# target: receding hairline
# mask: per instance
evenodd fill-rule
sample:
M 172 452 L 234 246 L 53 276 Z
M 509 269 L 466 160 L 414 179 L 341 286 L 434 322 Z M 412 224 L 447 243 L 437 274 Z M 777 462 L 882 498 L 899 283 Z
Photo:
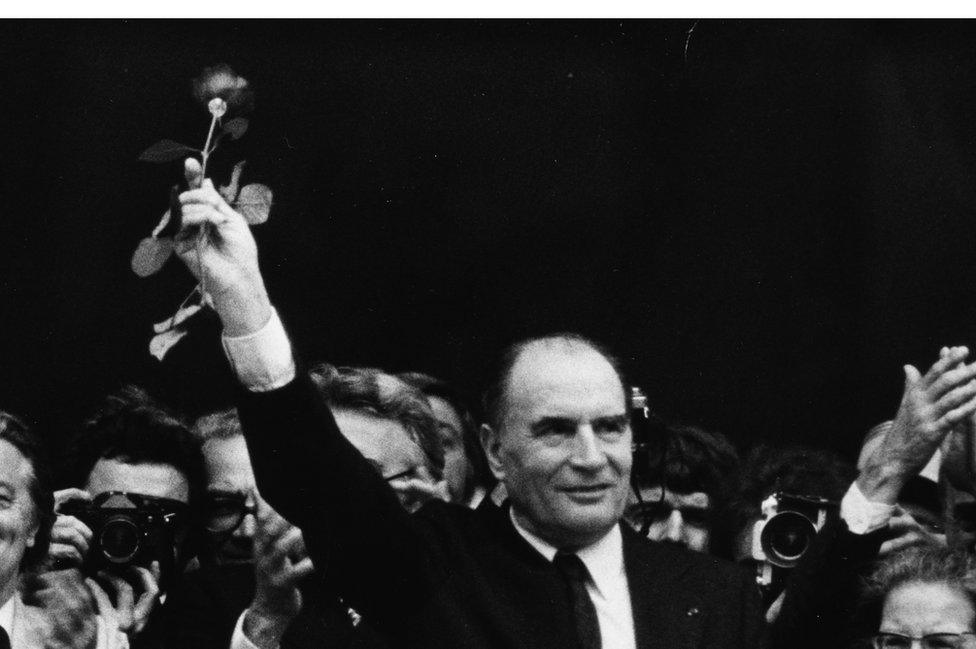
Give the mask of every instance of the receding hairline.
M 569 355 L 595 355 L 607 364 L 619 381 L 626 404 L 628 401 L 627 386 L 617 358 L 607 349 L 599 343 L 579 334 L 571 333 L 560 333 L 533 338 L 518 342 L 508 347 L 503 356 L 505 360 L 502 365 L 502 370 L 494 380 L 485 396 L 485 415 L 491 425 L 497 427 L 501 426 L 502 414 L 507 412 L 512 378 L 520 363 L 530 354 L 561 351 Z

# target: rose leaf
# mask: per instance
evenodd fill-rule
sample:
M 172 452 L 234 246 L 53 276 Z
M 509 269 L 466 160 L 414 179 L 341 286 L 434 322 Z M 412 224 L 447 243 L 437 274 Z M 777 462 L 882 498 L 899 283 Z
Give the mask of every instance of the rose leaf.
M 170 349 L 186 335 L 188 331 L 180 329 L 168 329 L 165 332 L 158 334 L 151 339 L 149 346 L 149 351 L 157 360 L 162 361 Z
M 226 122 L 222 129 L 223 132 L 229 134 L 233 140 L 238 140 L 245 134 L 249 126 L 249 119 L 242 117 L 237 117 Z
M 179 143 L 169 139 L 163 139 L 149 147 L 141 153 L 138 159 L 142 161 L 158 163 L 163 163 L 173 161 L 192 153 L 199 153 L 199 151 L 187 145 Z
M 174 241 L 170 238 L 158 238 L 151 236 L 141 240 L 131 259 L 131 267 L 134 273 L 140 277 L 148 277 L 158 272 L 166 263 L 173 251 Z

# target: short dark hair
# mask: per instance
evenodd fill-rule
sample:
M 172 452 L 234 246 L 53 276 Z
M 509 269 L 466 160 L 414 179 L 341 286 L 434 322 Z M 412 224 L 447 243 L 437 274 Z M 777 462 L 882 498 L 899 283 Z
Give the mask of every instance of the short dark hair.
M 629 405 L 630 395 L 620 362 L 609 350 L 606 346 L 580 334 L 571 332 L 563 332 L 525 339 L 511 344 L 504 348 L 489 367 L 486 386 L 482 396 L 482 408 L 486 422 L 496 430 L 501 427 L 507 405 L 508 389 L 511 372 L 524 351 L 531 346 L 541 343 L 552 343 L 563 342 L 589 348 L 601 355 L 609 362 L 619 378 Z
M 34 571 L 41 567 L 46 559 L 50 542 L 52 526 L 55 520 L 51 465 L 47 452 L 39 437 L 34 434 L 24 422 L 10 413 L 0 411 L 0 440 L 6 441 L 18 450 L 32 467 L 28 491 L 33 505 L 35 521 L 38 526 L 34 539 L 34 545 L 26 549 L 20 565 L 21 571 Z
M 88 479 L 97 462 L 102 459 L 111 459 L 130 464 L 152 463 L 170 465 L 185 476 L 188 484 L 190 510 L 198 510 L 206 483 L 206 473 L 200 441 L 194 436 L 184 422 L 139 387 L 129 385 L 108 396 L 95 415 L 86 422 L 71 440 L 66 462 L 68 469 L 67 478 L 73 486 L 83 485 Z
M 404 426 L 411 438 L 422 450 L 434 478 L 438 481 L 443 478 L 444 453 L 435 418 L 426 398 L 419 390 L 393 375 L 375 368 L 337 367 L 324 362 L 312 367 L 309 374 L 321 397 L 330 408 L 364 411 L 385 419 L 395 420 Z
M 496 482 L 491 472 L 483 449 L 479 440 L 478 424 L 468 399 L 457 389 L 445 381 L 421 372 L 404 372 L 396 376 L 428 397 L 435 397 L 443 399 L 457 412 L 462 424 L 462 443 L 465 454 L 472 468 L 471 474 L 468 478 L 464 496 L 469 497 L 477 485 L 489 490 Z
M 641 487 L 661 485 L 673 491 L 686 493 L 703 492 L 714 498 L 727 499 L 738 479 L 739 458 L 735 448 L 724 435 L 690 425 L 673 424 L 664 426 L 659 444 L 652 443 L 642 449 L 634 464 L 641 468 L 634 474 Z

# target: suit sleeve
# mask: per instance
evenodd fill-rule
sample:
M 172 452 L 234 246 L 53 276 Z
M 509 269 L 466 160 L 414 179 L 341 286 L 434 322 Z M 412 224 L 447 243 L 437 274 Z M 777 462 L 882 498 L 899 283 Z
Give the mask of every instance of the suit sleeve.
M 883 538 L 883 531 L 863 535 L 853 534 L 842 519 L 832 519 L 822 529 L 811 548 L 791 574 L 780 614 L 770 629 L 770 649 L 838 647 L 848 646 L 856 637 L 856 616 L 860 580 L 877 557 Z
M 433 587 L 430 566 L 439 565 L 428 557 L 432 551 L 416 521 L 401 507 L 391 489 L 340 432 L 330 411 L 319 399 L 310 380 L 301 371 L 295 379 L 283 387 L 267 392 L 238 391 L 238 407 L 258 486 L 263 497 L 288 520 L 302 529 L 311 558 L 319 575 L 325 577 L 348 603 L 378 624 L 397 623 L 424 603 Z M 411 598 L 403 598 L 403 592 L 411 592 Z

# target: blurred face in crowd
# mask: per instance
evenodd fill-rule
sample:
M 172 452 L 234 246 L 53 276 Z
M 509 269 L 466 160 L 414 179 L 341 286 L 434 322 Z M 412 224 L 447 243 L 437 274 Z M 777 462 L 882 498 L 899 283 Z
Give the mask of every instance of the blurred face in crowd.
M 209 439 L 202 445 L 207 474 L 207 515 L 206 525 L 216 543 L 216 559 L 218 563 L 233 563 L 250 562 L 252 558 L 255 527 L 254 509 L 256 488 L 252 466 L 244 437 L 239 434 L 225 439 L 215 438 Z
M 16 587 L 16 576 L 26 550 L 34 545 L 39 524 L 34 502 L 30 494 L 31 483 L 34 479 L 33 469 L 30 463 L 15 446 L 4 440 L 0 440 L 0 594 L 6 599 Z
M 380 417 L 370 412 L 348 409 L 335 409 L 334 416 L 341 432 L 362 454 L 395 491 L 400 502 L 408 511 L 416 511 L 424 502 L 439 495 L 438 487 L 431 474 L 423 451 L 413 440 L 404 426 L 399 421 Z
M 911 582 L 894 588 L 885 598 L 879 632 L 917 638 L 928 635 L 942 633 L 957 634 L 973 632 L 976 612 L 970 599 L 960 590 L 943 583 L 931 583 Z M 974 636 L 963 636 L 965 642 L 961 647 L 973 647 Z M 946 643 L 945 647 L 955 647 L 958 645 Z M 888 643 L 895 648 L 903 645 Z
M 506 386 L 500 430 L 484 429 L 485 446 L 494 475 L 505 484 L 517 520 L 528 530 L 557 547 L 569 549 L 589 545 L 607 534 L 623 515 L 627 499 L 631 460 L 631 434 L 625 394 L 619 376 L 604 355 L 581 343 L 558 339 L 533 342 L 520 353 L 510 372 Z
M 453 502 L 462 502 L 464 498 L 467 484 L 471 477 L 473 469 L 464 449 L 463 438 L 464 426 L 460 415 L 448 401 L 440 397 L 434 396 L 427 396 L 428 400 L 438 425 L 438 430 L 444 450 L 444 478 L 447 484 L 448 491 Z
M 680 545 L 694 551 L 707 552 L 710 538 L 709 520 L 711 505 L 710 497 L 702 492 L 680 493 L 654 486 L 641 489 L 642 506 L 633 496 L 627 510 L 626 519 L 636 529 L 641 529 L 647 519 L 651 520 L 647 536 L 652 540 Z

